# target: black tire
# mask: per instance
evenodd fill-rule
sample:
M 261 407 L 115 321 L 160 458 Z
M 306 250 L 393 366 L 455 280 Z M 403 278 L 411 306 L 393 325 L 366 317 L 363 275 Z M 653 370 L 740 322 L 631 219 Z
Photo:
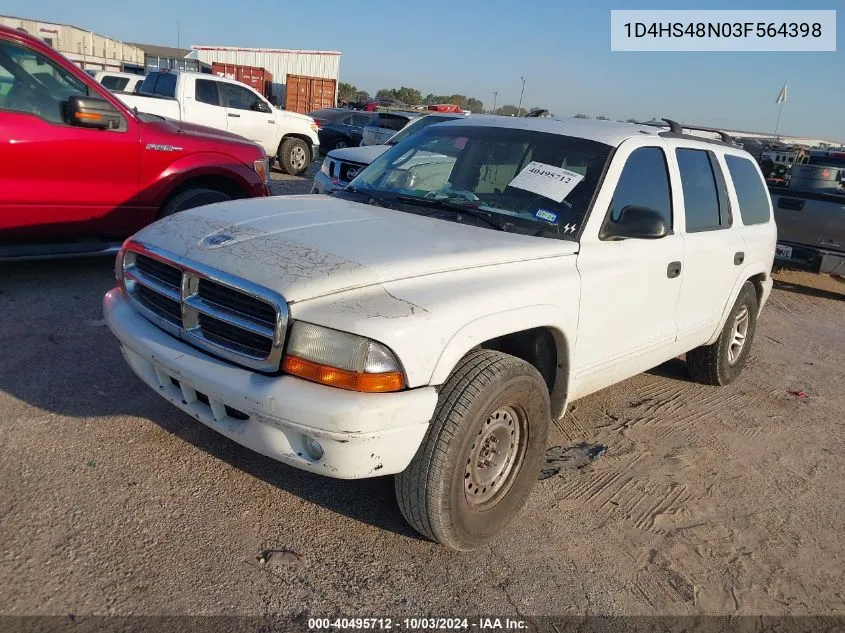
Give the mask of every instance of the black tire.
M 341 138 L 336 141 L 332 149 L 342 149 L 354 146 L 354 144 L 351 139 L 347 138 Z
M 401 512 L 412 527 L 429 539 L 458 550 L 470 550 L 483 546 L 501 533 L 522 507 L 538 476 L 546 446 L 550 416 L 549 394 L 543 378 L 533 366 L 514 356 L 491 350 L 474 350 L 464 357 L 441 388 L 437 406 L 426 436 L 410 465 L 395 477 L 395 492 Z M 486 486 L 480 498 L 475 473 L 492 475 L 499 467 L 488 460 L 499 460 L 513 465 L 499 474 L 489 487 L 492 497 L 482 503 L 478 501 L 489 493 Z M 485 451 L 493 428 L 501 429 L 504 449 L 490 453 Z M 485 470 L 495 465 L 493 472 Z
M 286 138 L 281 142 L 278 154 L 278 161 L 284 171 L 290 175 L 299 175 L 306 170 L 311 161 L 310 149 L 306 143 L 300 139 L 296 138 Z
M 748 358 L 756 329 L 758 309 L 758 300 L 754 285 L 750 282 L 746 282 L 741 289 L 736 301 L 716 342 L 710 345 L 702 346 L 687 352 L 686 361 L 688 372 L 693 379 L 701 383 L 722 386 L 733 382 L 740 374 Z M 742 346 L 737 350 L 734 340 L 734 328 L 742 314 L 747 314 L 747 324 Z
M 227 201 L 233 198 L 225 193 L 218 190 L 203 188 L 189 188 L 172 197 L 164 206 L 161 211 L 160 217 L 166 217 L 182 211 L 214 203 Z

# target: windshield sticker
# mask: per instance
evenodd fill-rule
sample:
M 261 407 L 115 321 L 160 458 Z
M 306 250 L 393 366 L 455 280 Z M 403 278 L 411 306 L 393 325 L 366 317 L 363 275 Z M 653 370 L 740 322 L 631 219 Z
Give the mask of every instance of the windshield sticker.
M 539 219 L 551 224 L 558 224 L 558 220 L 559 218 L 558 214 L 546 209 L 538 209 L 533 216 L 538 219 Z
M 566 169 L 538 162 L 532 160 L 507 186 L 526 190 L 543 196 L 559 203 L 563 201 L 566 197 L 585 176 Z

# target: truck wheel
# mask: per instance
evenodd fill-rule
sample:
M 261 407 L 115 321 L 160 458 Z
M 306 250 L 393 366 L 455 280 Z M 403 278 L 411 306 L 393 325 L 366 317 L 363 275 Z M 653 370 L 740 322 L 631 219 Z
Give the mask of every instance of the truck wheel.
M 205 188 L 190 188 L 178 194 L 168 201 L 161 210 L 160 217 L 166 217 L 174 214 L 178 212 L 214 203 L 232 200 L 231 196 L 217 190 Z
M 428 538 L 458 550 L 470 550 L 484 545 L 502 532 L 520 509 L 537 479 L 546 446 L 550 416 L 549 394 L 544 380 L 534 367 L 521 359 L 497 351 L 474 350 L 463 358 L 441 389 L 437 406 L 426 436 L 417 453 L 407 468 L 395 477 L 395 490 L 400 510 L 411 526 Z
M 728 317 L 719 338 L 713 344 L 699 347 L 688 352 L 686 358 L 688 372 L 693 379 L 704 384 L 719 385 L 727 385 L 737 378 L 741 372 L 748 357 L 756 328 L 758 309 L 758 302 L 755 288 L 751 282 L 746 282 L 741 289 L 735 304 Z
M 304 141 L 296 138 L 285 138 L 281 144 L 278 155 L 279 162 L 285 172 L 290 175 L 299 175 L 305 171 L 310 161 L 310 150 Z
M 344 138 L 336 141 L 334 145 L 333 149 L 337 150 L 338 149 L 343 149 L 349 147 L 352 143 L 351 139 Z

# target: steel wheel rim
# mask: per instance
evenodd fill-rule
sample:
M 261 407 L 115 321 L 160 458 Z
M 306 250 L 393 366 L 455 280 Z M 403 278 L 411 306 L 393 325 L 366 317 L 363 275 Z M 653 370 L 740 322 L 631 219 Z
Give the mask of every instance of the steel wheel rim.
M 465 465 L 464 480 L 464 491 L 469 505 L 476 509 L 483 509 L 495 505 L 506 495 L 519 471 L 527 440 L 527 422 L 525 414 L 511 406 L 505 405 L 492 412 L 482 424 L 470 448 Z
M 728 348 L 728 358 L 729 364 L 734 365 L 740 358 L 744 348 L 747 339 L 750 316 L 748 306 L 743 304 L 734 319 L 730 341 Z
M 305 166 L 306 162 L 305 150 L 301 147 L 297 147 L 292 148 L 291 155 L 291 163 L 297 170 Z

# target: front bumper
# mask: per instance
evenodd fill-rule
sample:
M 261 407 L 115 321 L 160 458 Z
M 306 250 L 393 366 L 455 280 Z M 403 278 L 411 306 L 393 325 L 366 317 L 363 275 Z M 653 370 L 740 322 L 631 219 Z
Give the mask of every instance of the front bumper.
M 320 385 L 290 376 L 268 376 L 234 366 L 189 346 L 160 330 L 135 311 L 118 287 L 105 294 L 103 309 L 108 326 L 119 340 L 125 359 L 139 378 L 163 397 L 194 418 L 230 439 L 252 450 L 297 468 L 341 479 L 356 479 L 402 472 L 413 458 L 426 432 L 437 401 L 435 388 L 427 387 L 389 394 L 363 394 Z M 306 438 L 312 438 L 321 444 L 324 453 L 321 459 L 312 459 L 306 448 Z
M 344 187 L 346 183 L 341 183 L 325 175 L 322 171 L 318 171 L 314 178 L 311 194 L 323 194 L 328 195 Z

